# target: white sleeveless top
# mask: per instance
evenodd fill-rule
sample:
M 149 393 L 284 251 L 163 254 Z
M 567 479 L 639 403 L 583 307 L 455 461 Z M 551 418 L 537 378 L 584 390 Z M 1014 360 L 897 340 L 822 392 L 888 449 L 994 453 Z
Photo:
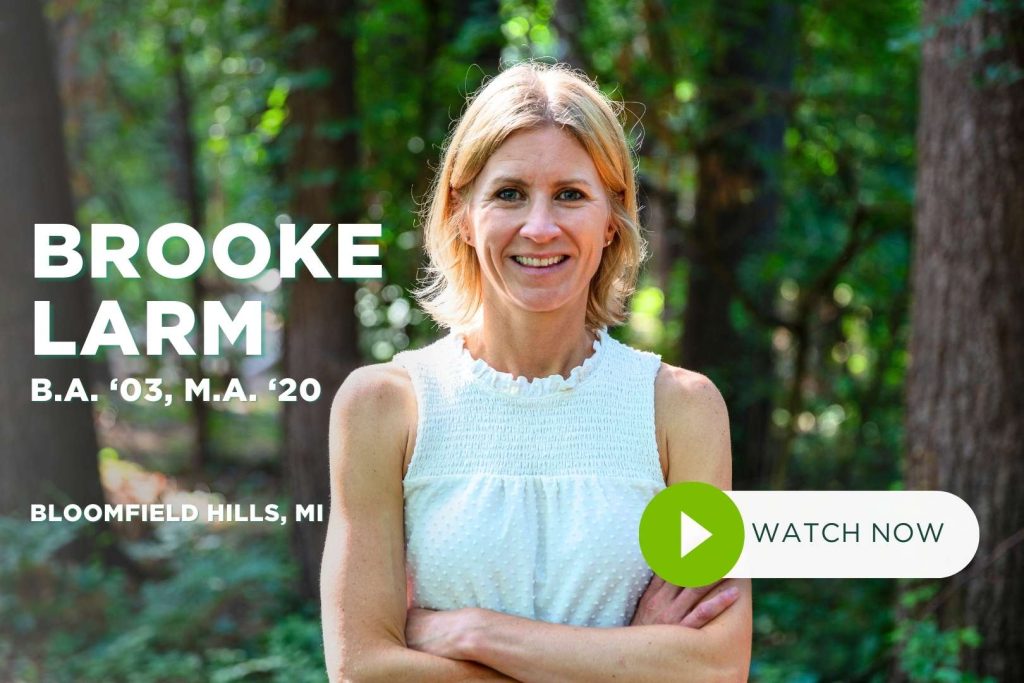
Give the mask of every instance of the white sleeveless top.
M 532 380 L 497 371 L 467 352 L 462 334 L 453 333 L 422 349 L 397 354 L 393 361 L 410 372 L 418 405 L 418 427 L 414 450 L 404 482 L 406 558 L 412 606 L 440 610 L 479 607 L 552 623 L 607 627 L 628 625 L 651 574 L 637 543 L 640 517 L 648 501 L 665 486 L 655 435 L 654 384 L 661 357 L 625 346 L 601 330 L 592 354 L 566 378 L 557 375 Z

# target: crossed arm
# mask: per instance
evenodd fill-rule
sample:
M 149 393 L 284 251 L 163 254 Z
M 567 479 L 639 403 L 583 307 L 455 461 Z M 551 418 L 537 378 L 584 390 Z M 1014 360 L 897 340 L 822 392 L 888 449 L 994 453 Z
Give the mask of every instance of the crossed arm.
M 440 612 L 412 609 L 407 605 L 403 522 L 402 467 L 417 406 L 407 375 L 396 366 L 385 364 L 356 370 L 340 389 L 332 409 L 331 454 L 331 511 L 321 579 L 325 651 L 331 681 L 393 680 L 422 681 L 506 680 L 585 681 L 745 680 L 750 659 L 751 605 L 749 581 L 731 581 L 703 590 L 682 590 L 655 579 L 642 598 L 632 626 L 616 628 L 587 628 L 545 623 L 480 609 Z M 702 377 L 664 365 L 656 386 L 659 424 L 665 414 L 686 417 L 672 420 L 659 445 L 669 454 L 669 483 L 685 479 L 701 479 L 726 488 L 731 476 L 727 419 L 719 392 Z M 674 457 L 671 444 L 688 443 L 688 448 Z
M 470 609 L 442 612 L 411 609 L 406 631 L 408 647 L 443 657 L 478 662 L 522 681 L 588 681 L 743 680 L 747 672 L 737 664 L 737 648 L 730 648 L 731 628 L 728 617 L 713 621 L 704 616 L 715 617 L 740 599 L 741 587 L 721 585 L 695 590 L 682 591 L 655 578 L 644 597 L 651 605 L 645 617 L 651 621 L 635 620 L 631 626 L 619 628 L 588 628 L 533 621 L 488 610 Z M 710 590 L 712 594 L 696 603 Z M 743 611 L 742 604 L 732 610 Z

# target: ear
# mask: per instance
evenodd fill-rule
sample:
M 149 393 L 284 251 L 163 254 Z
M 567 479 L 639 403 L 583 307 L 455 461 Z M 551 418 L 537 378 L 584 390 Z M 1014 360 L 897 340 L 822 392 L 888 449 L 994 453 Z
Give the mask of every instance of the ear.
M 610 246 L 610 245 L 616 234 L 616 231 L 613 225 L 609 224 L 610 225 L 606 228 L 605 237 L 605 247 Z
M 471 230 L 468 224 L 467 213 L 466 207 L 460 194 L 452 188 L 449 198 L 452 208 L 452 214 L 458 218 L 459 230 L 458 239 L 466 243 L 467 245 L 472 246 L 472 241 Z

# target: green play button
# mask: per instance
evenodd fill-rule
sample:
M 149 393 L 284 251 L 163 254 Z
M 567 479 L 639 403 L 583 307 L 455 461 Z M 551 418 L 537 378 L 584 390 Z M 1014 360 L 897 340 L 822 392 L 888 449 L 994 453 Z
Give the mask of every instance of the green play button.
M 744 529 L 740 512 L 731 498 L 714 486 L 701 482 L 685 482 L 670 486 L 654 497 L 647 506 L 640 521 L 639 540 L 643 555 L 654 572 L 667 582 L 684 587 L 704 586 L 720 579 L 732 569 L 739 557 L 743 547 Z

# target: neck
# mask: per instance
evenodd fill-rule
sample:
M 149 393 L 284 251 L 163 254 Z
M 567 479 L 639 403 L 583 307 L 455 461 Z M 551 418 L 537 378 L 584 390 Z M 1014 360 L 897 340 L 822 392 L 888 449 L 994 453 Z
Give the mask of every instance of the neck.
M 530 379 L 558 375 L 566 377 L 587 358 L 593 354 L 593 345 L 596 335 L 585 328 L 585 308 L 569 313 L 558 311 L 538 313 L 520 311 L 512 316 L 488 316 L 485 311 L 481 325 L 465 334 L 466 348 L 474 358 L 481 359 L 494 369 Z

